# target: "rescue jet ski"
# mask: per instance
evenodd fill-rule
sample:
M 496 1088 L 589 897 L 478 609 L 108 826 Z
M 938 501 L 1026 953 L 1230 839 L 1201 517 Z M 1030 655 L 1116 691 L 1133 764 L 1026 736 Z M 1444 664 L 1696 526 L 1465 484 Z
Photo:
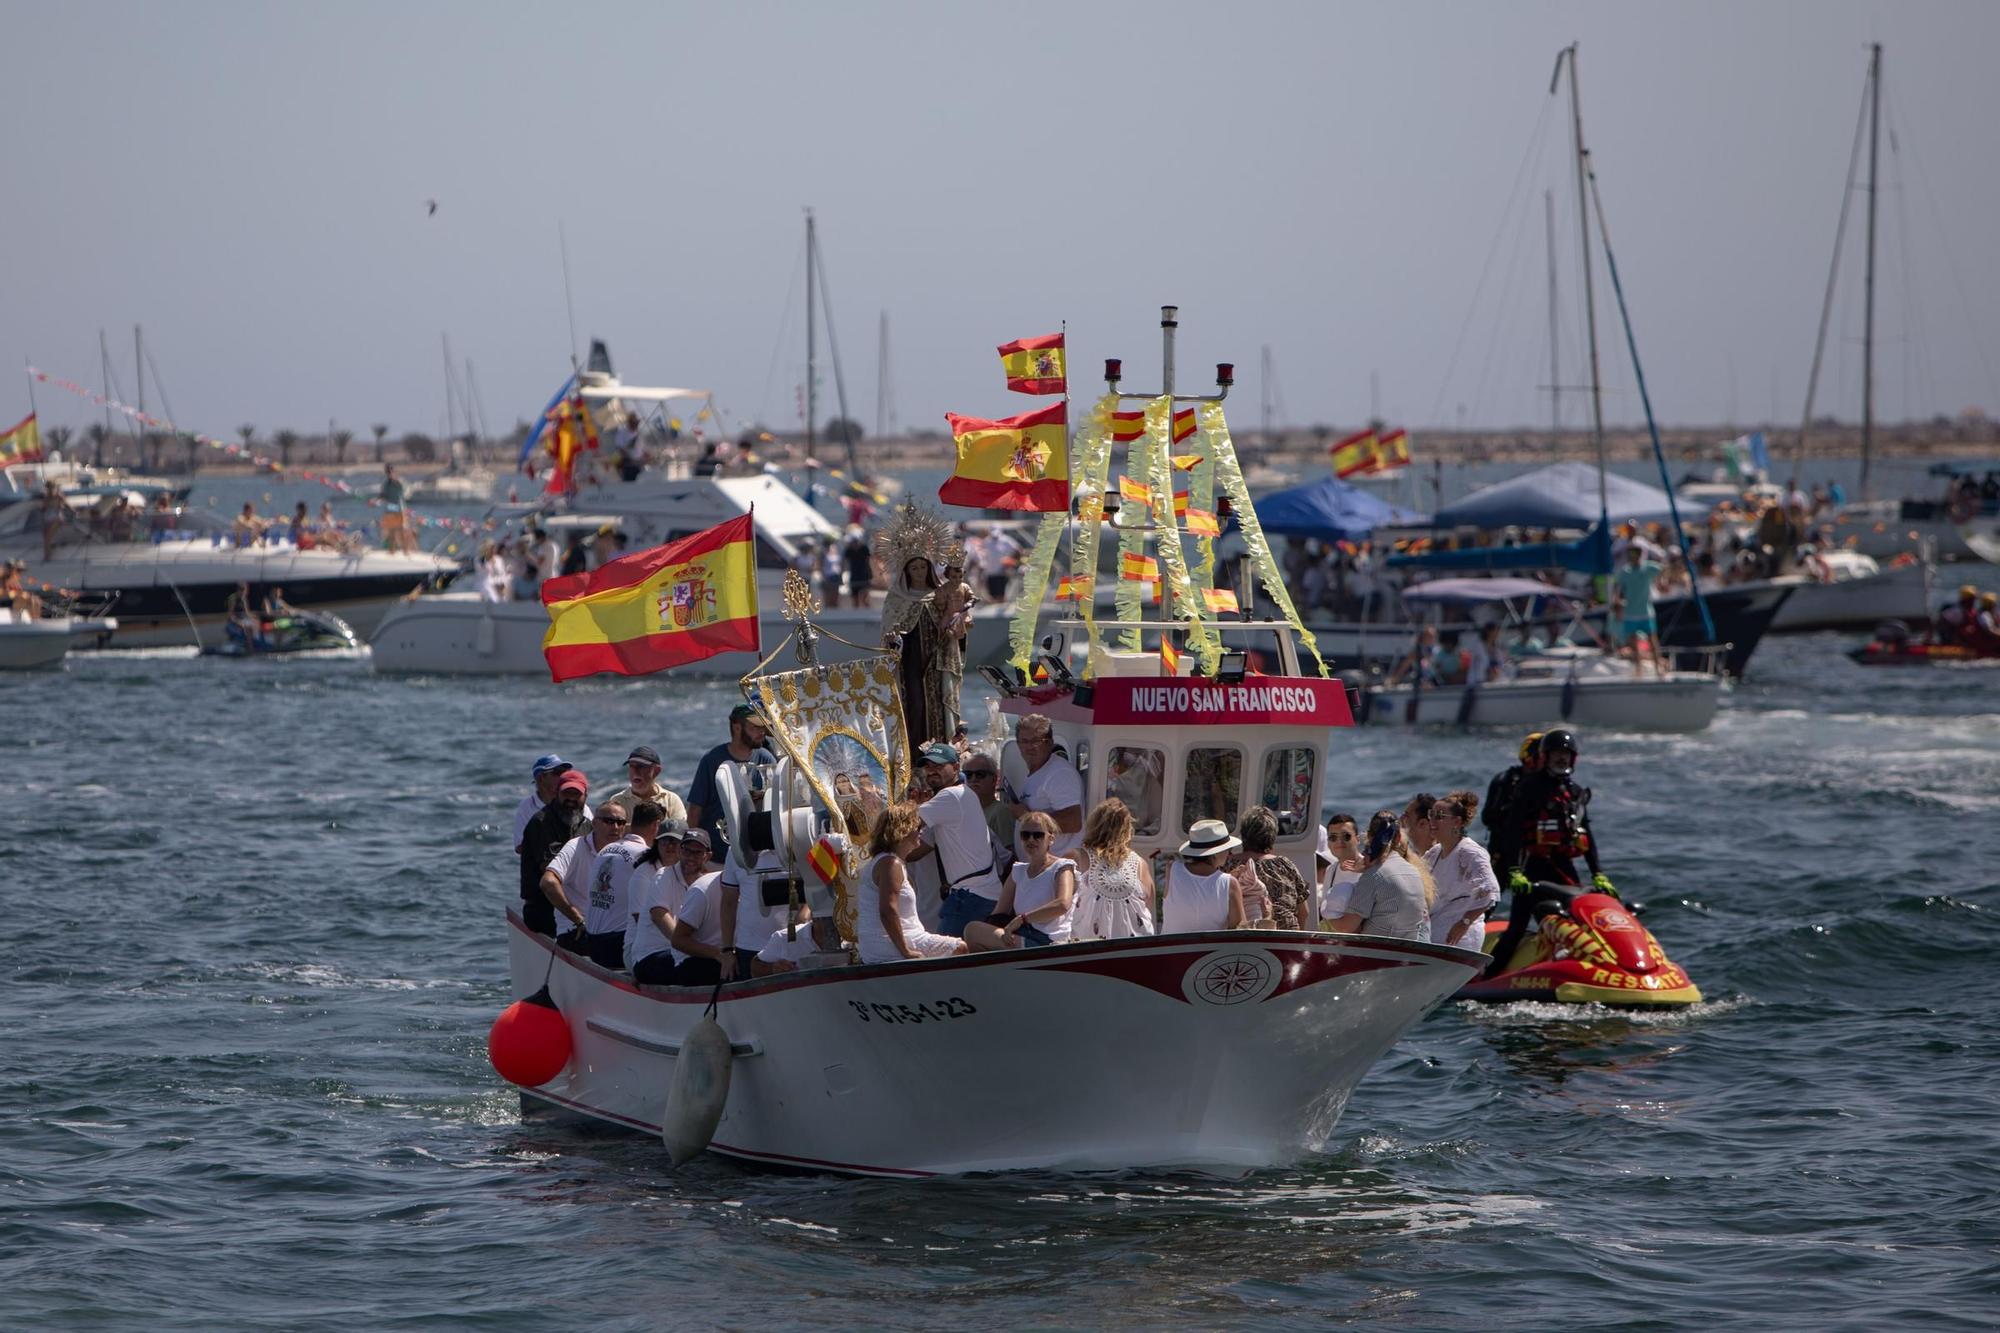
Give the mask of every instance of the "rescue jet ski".
M 262 622 L 262 632 L 257 640 L 250 640 L 238 625 L 225 625 L 226 636 L 223 643 L 203 648 L 204 655 L 238 658 L 358 649 L 361 643 L 352 628 L 342 619 L 329 613 L 294 609 L 288 613 Z
M 1626 1007 L 1663 1008 L 1693 1005 L 1704 997 L 1683 968 L 1671 961 L 1655 938 L 1618 899 L 1609 894 L 1542 882 L 1533 889 L 1547 904 L 1536 927 L 1524 935 L 1501 972 L 1479 978 L 1458 991 L 1455 998 L 1489 1002 L 1533 1000 Z M 1486 949 L 1490 952 L 1502 941 L 1505 920 L 1487 922 Z
M 1850 652 L 1851 659 L 1863 665 L 1905 665 L 1924 666 L 2000 659 L 2000 641 L 1973 643 L 1944 643 L 1912 639 L 1906 626 L 1901 622 L 1888 622 L 1878 628 L 1869 643 Z

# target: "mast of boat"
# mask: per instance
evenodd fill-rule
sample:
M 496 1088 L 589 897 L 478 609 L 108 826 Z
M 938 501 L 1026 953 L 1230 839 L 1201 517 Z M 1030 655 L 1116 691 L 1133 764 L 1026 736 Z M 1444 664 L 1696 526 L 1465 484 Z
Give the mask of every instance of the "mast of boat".
M 100 372 L 104 387 L 103 391 L 105 400 L 105 445 L 98 449 L 96 461 L 101 465 L 104 448 L 109 446 L 113 430 L 112 411 L 110 404 L 113 397 L 113 390 L 107 340 L 104 330 L 100 327 Z
M 1558 297 L 1555 219 L 1552 190 L 1544 190 L 1545 226 L 1547 249 L 1549 322 L 1551 421 L 1552 440 L 1561 434 L 1561 382 L 1559 366 L 1558 327 Z
M 815 300 L 816 296 L 816 249 L 815 222 L 812 209 L 808 206 L 805 210 L 806 240 L 806 366 L 804 392 L 805 435 L 804 454 L 808 469 L 812 468 L 815 452 L 816 374 Z
M 141 326 L 135 323 L 134 333 L 137 409 L 143 418 L 145 408 L 145 379 L 144 356 Z M 151 466 L 146 457 L 146 446 L 149 442 L 150 432 L 146 431 L 142 420 L 135 419 L 135 433 L 139 441 L 139 453 L 141 466 Z
M 1608 540 L 1607 452 L 1602 410 L 1601 379 L 1595 315 L 1587 184 L 1588 150 L 1583 136 L 1577 69 L 1578 44 L 1574 42 L 1559 52 L 1550 85 L 1550 94 L 1554 95 L 1566 56 L 1568 61 L 1579 212 L 1579 225 L 1590 372 L 1593 436 L 1599 484 L 1600 520 Z
M 457 421 L 454 388 L 454 373 L 448 333 L 441 333 L 441 338 L 446 396 L 445 446 L 448 460 L 452 441 L 456 434 Z
M 890 376 L 889 319 L 886 309 L 879 311 L 878 330 L 878 377 L 876 411 L 876 430 L 878 438 L 888 434 L 888 423 L 892 414 Z
M 1872 498 L 1870 480 L 1874 423 L 1874 347 L 1875 277 L 1877 238 L 1877 174 L 1879 155 L 1879 123 L 1882 47 L 1876 43 L 1871 45 L 1869 115 L 1869 170 L 1867 186 L 1867 244 L 1864 286 L 1863 411 L 1859 488 L 1864 502 Z
M 1271 447 L 1272 408 L 1271 382 L 1273 371 L 1273 360 L 1270 345 L 1265 343 L 1260 349 L 1260 421 L 1259 442 L 1267 454 Z

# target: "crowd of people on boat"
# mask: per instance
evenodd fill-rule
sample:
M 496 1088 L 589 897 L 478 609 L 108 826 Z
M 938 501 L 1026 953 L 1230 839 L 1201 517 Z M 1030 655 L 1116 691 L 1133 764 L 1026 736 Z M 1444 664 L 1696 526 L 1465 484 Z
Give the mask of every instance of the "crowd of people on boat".
M 567 948 L 644 983 L 707 986 L 795 969 L 810 959 L 874 964 L 1070 942 L 1250 928 L 1364 933 L 1479 950 L 1507 888 L 1514 898 L 1495 959 L 1505 959 L 1530 928 L 1575 928 L 1556 919 L 1567 888 L 1583 886 L 1579 857 L 1597 890 L 1616 893 L 1601 871 L 1589 823 L 1589 791 L 1574 781 L 1578 742 L 1567 729 L 1531 735 L 1486 792 L 1424 793 L 1363 819 L 1335 812 L 1318 829 L 1310 874 L 1277 846 L 1295 827 L 1269 805 L 1250 806 L 1238 819 L 1194 818 L 1178 848 L 1148 858 L 1133 847 L 1141 825 L 1127 801 L 1110 794 L 1087 810 L 1083 782 L 1046 716 L 1022 717 L 1014 738 L 1025 773 L 1010 783 L 995 755 L 963 739 L 922 745 L 910 785 L 893 799 L 867 775 L 837 774 L 833 788 L 848 835 L 830 834 L 826 846 L 859 862 L 845 887 L 854 912 L 851 932 L 815 914 L 773 850 L 733 856 L 720 786 L 725 765 L 774 764 L 766 721 L 753 704 L 731 710 L 728 738 L 704 753 L 683 793 L 663 784 L 659 751 L 642 743 L 627 755 L 624 786 L 593 801 L 587 775 L 554 753 L 537 758 L 514 820 L 522 923 Z

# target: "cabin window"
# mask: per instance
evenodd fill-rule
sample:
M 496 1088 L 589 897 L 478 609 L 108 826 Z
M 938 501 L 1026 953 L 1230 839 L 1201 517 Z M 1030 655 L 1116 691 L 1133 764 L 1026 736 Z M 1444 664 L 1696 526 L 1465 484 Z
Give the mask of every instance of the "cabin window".
M 1196 821 L 1208 819 L 1221 820 L 1233 833 L 1240 811 L 1244 754 L 1237 747 L 1201 747 L 1188 750 L 1183 796 L 1181 829 L 1190 828 Z
M 1313 801 L 1318 752 L 1314 747 L 1288 746 L 1269 750 L 1263 759 L 1259 802 L 1276 813 L 1281 836 L 1290 836 L 1304 832 L 1316 821 Z
M 1109 748 L 1103 792 L 1104 797 L 1116 797 L 1130 809 L 1134 822 L 1134 835 L 1140 837 L 1156 836 L 1160 831 L 1163 797 L 1164 752 L 1158 749 L 1142 746 L 1113 745 Z

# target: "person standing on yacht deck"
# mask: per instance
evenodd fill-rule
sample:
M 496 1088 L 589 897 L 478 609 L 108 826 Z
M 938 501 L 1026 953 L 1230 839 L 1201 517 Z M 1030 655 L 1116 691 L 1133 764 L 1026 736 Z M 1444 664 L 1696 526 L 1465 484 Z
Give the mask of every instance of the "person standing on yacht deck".
M 1169 871 L 1162 908 L 1161 934 L 1194 933 L 1234 929 L 1244 923 L 1245 914 L 1240 887 L 1223 867 L 1229 852 L 1242 846 L 1241 840 L 1231 835 L 1222 820 L 1197 820 L 1189 830 L 1189 838 L 1177 850 L 1175 862 Z
M 939 911 L 939 930 L 948 936 L 960 937 L 968 924 L 995 913 L 1001 884 L 995 872 L 995 849 L 981 797 L 972 787 L 960 782 L 959 755 L 953 746 L 940 741 L 925 745 L 919 753 L 920 778 L 932 795 L 914 810 L 921 826 L 921 844 L 936 852 L 942 899 Z
M 383 480 L 378 491 L 378 498 L 383 510 L 381 522 L 385 549 L 402 552 L 414 552 L 417 547 L 416 538 L 409 525 L 405 504 L 405 485 L 396 475 L 393 463 L 385 463 Z
M 520 893 L 523 923 L 531 930 L 553 938 L 555 934 L 555 909 L 541 887 L 544 874 L 560 850 L 591 828 L 592 813 L 584 799 L 589 785 L 584 775 L 558 760 L 551 801 L 529 820 L 521 836 Z
M 626 786 L 605 799 L 623 804 L 630 810 L 639 802 L 650 802 L 660 806 L 665 819 L 687 822 L 687 810 L 681 796 L 660 784 L 658 779 L 663 767 L 658 752 L 650 746 L 640 745 L 631 751 L 625 764 L 629 780 Z
M 1019 722 L 1015 742 L 1030 772 L 1018 791 L 1013 794 L 1012 811 L 1017 820 L 1034 809 L 1049 814 L 1058 829 L 1050 854 L 1067 858 L 1081 843 L 1084 797 L 1081 779 L 1072 763 L 1056 754 L 1052 723 L 1045 715 L 1029 714 Z M 1026 856 L 1017 835 L 1015 853 L 1017 859 Z

